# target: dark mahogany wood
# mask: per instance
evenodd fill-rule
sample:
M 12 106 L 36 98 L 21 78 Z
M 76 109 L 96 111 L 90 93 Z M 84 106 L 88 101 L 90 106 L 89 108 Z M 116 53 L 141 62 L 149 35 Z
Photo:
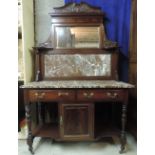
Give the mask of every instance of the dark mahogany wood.
M 128 98 L 128 89 L 118 88 L 113 88 L 112 90 L 110 86 L 107 88 L 78 88 L 74 89 L 65 88 L 67 89 L 57 88 L 58 89 L 50 88 L 24 88 L 24 95 L 26 115 L 28 127 L 28 135 L 27 142 L 29 146 L 29 150 L 33 153 L 33 138 L 38 136 L 43 137 L 48 137 L 54 139 L 58 141 L 87 141 L 98 140 L 104 137 L 110 137 L 116 135 L 120 137 L 121 141 L 121 149 L 120 153 L 124 152 L 125 148 L 126 140 L 125 128 L 126 120 L 126 114 Z M 85 3 L 75 4 L 77 3 L 71 3 L 59 8 L 54 8 L 54 12 L 49 14 L 52 18 L 51 23 L 52 23 L 51 30 L 48 40 L 44 43 L 40 44 L 36 47 L 32 47 L 35 53 L 35 81 L 56 80 L 118 80 L 117 66 L 118 62 L 118 48 L 117 43 L 107 40 L 103 24 L 104 20 L 104 15 L 100 8 L 93 7 Z M 111 54 L 111 76 L 86 76 L 82 77 L 78 76 L 74 77 L 66 77 L 68 78 L 61 77 L 45 78 L 44 73 L 45 62 L 44 59 L 45 55 L 60 55 L 75 54 Z M 79 26 L 83 27 L 90 26 L 97 26 L 99 30 L 99 48 L 57 48 L 56 44 L 55 35 L 55 28 L 58 26 Z M 121 127 L 113 127 L 109 118 L 107 125 L 101 118 L 99 123 L 96 119 L 97 114 L 95 113 L 96 107 L 96 102 L 102 104 L 109 103 L 122 103 L 122 115 L 120 120 L 122 125 Z M 42 106 L 47 104 L 52 105 L 57 105 L 56 111 L 58 116 L 54 123 L 51 121 L 46 121 L 46 113 Z M 32 129 L 31 122 L 31 104 L 36 104 L 34 103 L 38 103 L 38 119 L 39 121 L 36 127 Z
M 48 102 L 53 101 L 60 101 L 64 100 L 69 101 L 75 100 L 75 92 L 71 90 L 60 90 L 62 89 L 58 90 L 42 90 L 44 89 L 40 90 L 41 89 L 37 90 L 30 90 L 29 93 L 29 98 L 31 102 L 44 101 Z
M 43 111 L 42 104 L 39 100 L 38 102 L 38 110 L 39 124 L 42 125 L 43 125 L 44 122 L 43 113 L 42 109 Z
M 31 106 L 30 102 L 28 102 L 27 92 L 26 91 L 24 92 L 25 104 L 26 118 L 27 119 L 28 131 L 27 143 L 29 147 L 29 151 L 33 154 L 34 154 L 32 145 L 33 143 L 33 141 L 34 135 L 32 135 L 31 120 Z
M 127 118 L 126 114 L 128 101 L 128 94 L 127 92 L 124 96 L 124 98 L 125 98 L 123 103 L 122 106 L 122 121 L 121 119 L 122 123 L 121 138 L 121 148 L 120 153 L 123 153 L 125 151 L 126 137 L 126 133 L 125 129 L 126 125 L 126 116 Z
M 79 103 L 75 102 L 77 103 L 63 103 L 59 104 L 59 108 L 60 116 L 59 114 L 60 120 L 60 133 L 62 140 L 75 140 L 73 141 L 80 140 L 90 140 L 93 138 L 94 132 L 94 117 L 93 113 L 94 111 L 93 104 L 89 103 L 85 103 L 81 104 L 81 102 Z
M 34 129 L 32 130 L 32 134 L 36 137 L 41 137 L 50 138 L 58 140 L 60 140 L 59 129 L 58 124 L 47 123 L 43 125 L 39 125 Z
M 33 136 L 49 137 L 58 140 L 76 141 L 83 140 L 95 140 L 99 139 L 103 137 L 108 137 L 111 135 L 121 135 L 121 152 L 123 152 L 125 148 L 126 140 L 125 130 L 126 116 L 126 112 L 128 97 L 128 90 L 124 89 L 54 89 L 27 89 L 25 90 L 26 112 L 26 118 L 27 116 L 29 130 L 28 143 L 31 151 L 32 149 L 32 142 Z M 122 130 L 116 129 L 111 126 L 106 125 L 100 128 L 100 123 L 95 127 L 94 124 L 94 102 L 115 102 L 117 105 L 117 102 L 122 102 Z M 41 101 L 48 102 L 53 105 L 53 102 L 57 102 L 59 105 L 59 124 L 55 124 L 53 130 L 51 123 L 49 127 L 43 120 L 41 112 L 40 108 L 38 114 L 39 118 L 39 122 L 38 127 L 32 133 L 31 126 L 31 121 L 30 104 L 27 103 L 35 103 L 37 102 L 41 104 Z M 81 123 L 81 128 L 79 128 L 79 125 L 75 126 L 75 124 L 78 124 L 77 122 Z M 83 133 L 87 132 L 87 134 L 80 134 L 80 132 Z M 96 129 L 94 131 L 94 126 Z M 71 132 L 75 132 L 74 134 Z M 79 133 L 79 135 L 75 135 Z M 96 133 L 95 135 L 94 137 L 94 133 Z M 62 122 L 60 122 L 63 121 L 63 125 Z M 56 134 L 56 136 L 53 135 Z M 57 134 L 56 132 L 57 129 Z
M 114 42 L 107 40 L 105 32 L 103 23 L 104 19 L 104 15 L 101 10 L 101 9 L 97 7 L 93 7 L 85 3 L 75 4 L 77 3 L 71 3 L 69 4 L 59 8 L 54 8 L 54 12 L 50 13 L 51 18 L 52 16 L 51 22 L 52 26 L 51 27 L 51 31 L 49 37 L 49 39 L 44 43 L 39 44 L 39 46 L 33 48 L 35 53 L 36 53 L 36 68 L 35 72 L 36 76 L 35 80 L 37 81 L 44 80 L 74 80 L 72 79 L 78 80 L 82 80 L 87 79 L 85 80 L 96 79 L 100 79 L 104 80 L 113 79 L 117 80 L 118 78 L 117 68 L 118 54 L 118 47 L 116 42 Z M 44 55 L 46 54 L 53 55 L 58 54 L 56 55 L 63 54 L 103 54 L 106 53 L 111 54 L 112 57 L 111 62 L 111 76 L 105 76 L 100 77 L 98 76 L 94 77 L 88 76 L 90 77 L 67 77 L 45 78 L 44 75 Z M 56 47 L 55 30 L 56 27 L 63 27 L 65 26 L 73 26 L 86 27 L 97 26 L 99 29 L 99 48 L 62 48 L 60 49 Z
M 69 3 L 64 6 L 60 7 L 56 7 L 52 9 L 54 9 L 54 13 L 52 14 L 56 13 L 54 14 L 61 14 L 61 16 L 62 16 L 68 13 L 68 12 L 76 15 L 80 13 L 91 13 L 99 15 L 97 14 L 103 14 L 100 8 L 101 7 L 95 7 L 88 4 L 84 2 L 82 2 L 78 4 L 76 3 Z
M 130 103 L 131 103 L 128 107 L 128 117 L 129 121 L 127 123 L 128 130 L 137 140 L 137 0 L 132 0 L 131 7 L 131 14 L 130 31 L 130 47 L 129 52 L 130 50 L 129 57 L 129 81 L 130 83 L 135 85 L 135 89 L 131 91 L 130 92 L 129 99 L 130 97 Z
M 121 149 L 120 153 L 123 153 L 125 149 L 126 139 L 125 129 L 126 119 L 126 114 L 128 98 L 128 90 L 124 89 L 66 89 L 59 89 L 55 90 L 51 89 L 39 89 L 35 90 L 31 89 L 26 89 L 25 92 L 26 104 L 25 109 L 26 107 L 26 116 L 28 123 L 28 140 L 29 150 L 33 152 L 32 146 L 33 138 L 34 136 L 49 137 L 56 140 L 61 141 L 65 140 L 66 141 L 70 141 L 97 140 L 101 139 L 103 137 L 107 137 L 115 135 L 121 135 Z M 110 125 L 111 126 L 105 125 L 97 124 L 97 126 L 94 126 L 94 108 L 95 102 L 115 102 L 116 104 L 120 102 L 122 103 L 122 129 L 117 128 Z M 57 102 L 59 105 L 59 123 L 54 125 L 43 123 L 43 119 L 41 113 L 41 109 L 39 109 L 39 122 L 38 128 L 31 130 L 31 111 L 30 102 L 34 103 L 39 102 L 48 102 L 48 104 L 53 104 L 53 102 Z M 94 127 L 96 128 L 94 131 Z M 95 132 L 95 137 L 94 135 Z
M 111 101 L 109 100 L 114 101 L 122 101 L 124 97 L 123 98 L 124 94 L 124 91 L 117 89 L 119 90 L 114 89 L 116 90 L 112 90 L 108 89 L 104 90 L 103 89 L 101 90 L 97 89 L 99 90 L 94 90 L 89 89 L 85 90 L 79 90 L 77 93 L 77 99 L 81 101 L 90 101 L 88 100 L 93 101 Z

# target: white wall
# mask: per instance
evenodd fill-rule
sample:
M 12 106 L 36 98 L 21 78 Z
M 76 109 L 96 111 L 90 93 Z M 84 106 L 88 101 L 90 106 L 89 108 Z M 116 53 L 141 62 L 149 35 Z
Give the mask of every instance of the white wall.
M 27 82 L 32 80 L 33 76 L 33 62 L 31 52 L 29 51 L 34 45 L 34 13 L 33 4 L 33 0 L 22 0 L 22 37 L 23 53 L 24 69 L 24 82 Z
M 51 18 L 49 14 L 53 9 L 53 7 L 57 7 L 65 5 L 64 4 L 64 0 L 34 0 L 35 2 L 35 36 L 37 45 L 39 43 L 45 42 L 48 39 L 50 31 L 51 21 L 50 23 Z
M 35 44 L 35 39 L 36 41 L 36 45 L 39 43 L 44 42 L 47 40 L 50 32 L 51 21 L 50 23 L 51 17 L 47 14 L 52 11 L 53 7 L 57 7 L 65 5 L 64 4 L 64 0 L 22 0 L 22 37 L 23 51 L 24 71 L 24 79 L 25 83 L 34 80 L 34 72 L 33 68 L 34 62 L 32 55 L 30 51 Z M 34 23 L 34 13 L 35 15 L 35 24 Z M 34 11 L 34 7 L 35 5 L 35 9 Z M 34 24 L 35 26 L 35 28 L 34 29 Z

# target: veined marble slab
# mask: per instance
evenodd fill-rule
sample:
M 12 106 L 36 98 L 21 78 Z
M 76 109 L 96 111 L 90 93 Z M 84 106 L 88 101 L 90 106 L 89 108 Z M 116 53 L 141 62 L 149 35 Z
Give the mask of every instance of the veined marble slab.
M 53 81 L 44 81 L 34 82 L 30 82 L 26 84 L 21 86 L 21 88 L 134 88 L 134 85 L 119 81 L 111 80 L 88 80 L 90 81 L 86 80 L 57 80 Z
M 45 55 L 44 58 L 44 76 L 45 78 L 49 78 L 54 77 L 54 78 L 59 77 L 77 77 L 100 76 L 110 76 L 111 74 L 111 54 L 70 54 L 64 55 L 61 54 L 57 55 Z

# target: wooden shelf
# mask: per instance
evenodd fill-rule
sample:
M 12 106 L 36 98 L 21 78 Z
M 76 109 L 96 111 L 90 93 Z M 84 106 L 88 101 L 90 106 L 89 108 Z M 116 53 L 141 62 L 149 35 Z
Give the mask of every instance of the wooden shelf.
M 115 136 L 120 137 L 120 133 L 121 133 L 120 129 L 119 129 L 116 127 L 112 125 L 107 124 L 103 125 L 105 124 L 101 125 L 103 124 L 99 124 L 96 126 L 95 133 L 95 140 L 97 140 L 101 139 L 105 137 L 111 137 Z
M 58 124 L 54 124 L 50 123 L 49 124 L 45 124 L 37 127 L 32 131 L 32 134 L 36 137 L 52 138 L 56 140 L 59 140 L 60 139 L 59 128 Z M 118 128 L 111 125 L 107 125 L 108 124 L 104 125 L 100 125 L 96 126 L 95 131 L 95 135 L 94 140 L 99 140 L 105 137 L 109 137 L 116 136 L 120 137 L 120 129 L 118 129 Z
M 54 124 L 50 123 L 48 124 L 44 124 L 39 126 L 32 131 L 32 134 L 36 137 L 49 137 L 55 139 L 59 139 L 59 128 L 58 124 Z

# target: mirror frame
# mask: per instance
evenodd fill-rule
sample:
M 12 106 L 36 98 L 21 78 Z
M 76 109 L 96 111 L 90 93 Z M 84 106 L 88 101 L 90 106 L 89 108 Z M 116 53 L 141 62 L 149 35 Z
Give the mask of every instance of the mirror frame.
M 102 49 L 103 47 L 104 36 L 105 32 L 104 34 L 104 29 L 102 24 L 53 24 L 52 27 L 52 36 L 51 40 L 52 38 L 53 48 L 55 49 L 59 49 L 63 50 L 62 49 L 68 50 L 72 49 L 70 50 L 77 49 L 75 50 L 80 49 Z M 97 47 L 92 47 L 94 48 L 90 47 L 84 48 L 83 47 L 79 48 L 81 47 L 77 48 L 61 48 L 57 47 L 57 46 L 56 40 L 57 41 L 56 37 L 57 39 L 56 34 L 56 27 L 97 27 L 99 30 L 99 48 Z

